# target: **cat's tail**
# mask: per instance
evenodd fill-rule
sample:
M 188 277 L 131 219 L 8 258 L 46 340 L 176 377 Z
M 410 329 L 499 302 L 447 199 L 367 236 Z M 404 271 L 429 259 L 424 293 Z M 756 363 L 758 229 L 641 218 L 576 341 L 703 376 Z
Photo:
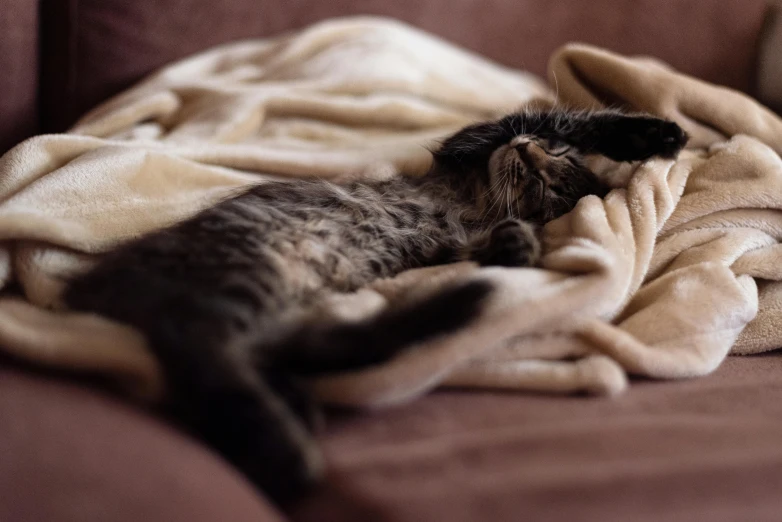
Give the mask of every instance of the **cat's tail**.
M 453 332 L 467 325 L 480 316 L 486 299 L 492 292 L 492 284 L 486 281 L 470 281 L 446 289 L 412 304 L 382 312 L 375 316 L 359 322 L 340 323 L 335 325 L 299 329 L 273 349 L 272 365 L 282 370 L 297 374 L 309 376 L 355 370 L 385 362 L 411 345 Z

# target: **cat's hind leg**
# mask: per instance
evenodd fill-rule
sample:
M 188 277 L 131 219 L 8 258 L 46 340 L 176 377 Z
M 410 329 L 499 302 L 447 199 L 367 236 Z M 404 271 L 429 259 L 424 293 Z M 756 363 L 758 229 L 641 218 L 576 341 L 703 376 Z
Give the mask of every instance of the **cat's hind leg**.
M 300 496 L 316 484 L 321 477 L 323 466 L 319 450 L 306 425 L 306 414 L 310 407 L 280 375 L 269 376 L 256 370 L 252 352 L 247 350 L 247 337 L 256 338 L 258 333 L 251 323 L 251 309 L 235 294 L 201 292 L 183 293 L 179 284 L 166 285 L 165 280 L 153 280 L 155 292 L 137 292 L 133 300 L 123 284 L 143 286 L 119 265 L 96 271 L 76 281 L 67 294 L 69 305 L 75 309 L 100 312 L 107 316 L 135 326 L 144 333 L 151 350 L 159 361 L 166 383 L 166 396 L 161 408 L 163 415 L 216 450 L 278 504 L 284 505 Z
M 492 284 L 484 281 L 474 280 L 443 289 L 419 301 L 382 311 L 376 315 L 360 321 L 317 325 L 303 325 L 273 345 L 267 345 L 263 339 L 259 339 L 258 351 L 262 353 L 261 359 L 270 367 L 298 375 L 309 376 L 357 370 L 384 363 L 412 345 L 451 333 L 470 324 L 481 315 L 484 303 L 493 290 Z

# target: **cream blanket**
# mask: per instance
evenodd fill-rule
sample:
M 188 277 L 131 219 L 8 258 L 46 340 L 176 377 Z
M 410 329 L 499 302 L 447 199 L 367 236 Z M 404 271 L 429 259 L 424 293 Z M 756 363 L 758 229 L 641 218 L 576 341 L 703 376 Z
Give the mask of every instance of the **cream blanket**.
M 236 188 L 277 176 L 390 176 L 401 171 L 423 175 L 432 159 L 425 148 L 466 123 L 497 116 L 529 103 L 550 103 L 554 94 L 543 82 L 527 74 L 503 68 L 400 23 L 380 19 L 358 18 L 325 22 L 284 38 L 227 45 L 168 67 L 87 115 L 68 134 L 35 137 L 0 158 L 0 281 L 18 281 L 26 297 L 0 299 L 0 345 L 14 356 L 52 367 L 107 375 L 139 397 L 154 401 L 163 391 L 159 370 L 137 331 L 102 319 L 61 310 L 58 300 L 65 275 L 84 268 L 99 254 L 124 240 L 185 218 Z M 756 353 L 782 346 L 782 330 L 774 326 L 782 314 L 782 212 L 782 120 L 746 96 L 686 77 L 651 59 L 627 58 L 586 46 L 569 45 L 552 57 L 549 76 L 561 103 L 579 107 L 618 105 L 675 119 L 692 135 L 691 146 L 677 161 L 650 161 L 638 168 L 627 187 L 614 189 L 605 200 L 585 197 L 575 210 L 546 227 L 546 252 L 541 269 L 480 268 L 468 263 L 412 271 L 322 304 L 316 312 L 350 319 L 371 314 L 467 277 L 495 280 L 498 289 L 486 314 L 475 325 L 410 350 L 382 367 L 313 382 L 323 400 L 372 407 L 408 400 L 440 385 L 566 392 L 617 393 L 625 388 L 630 374 L 659 378 L 694 377 L 712 372 L 729 353 Z

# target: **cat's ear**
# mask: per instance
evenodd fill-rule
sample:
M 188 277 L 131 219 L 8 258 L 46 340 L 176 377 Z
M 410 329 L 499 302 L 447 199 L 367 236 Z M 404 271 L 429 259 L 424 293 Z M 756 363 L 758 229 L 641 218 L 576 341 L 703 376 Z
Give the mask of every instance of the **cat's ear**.
M 470 166 L 474 163 L 485 164 L 496 148 L 509 140 L 506 130 L 497 122 L 486 122 L 468 126 L 444 140 L 438 149 L 432 151 L 437 163 L 455 168 L 461 166 Z
M 649 116 L 637 116 L 609 112 L 594 114 L 583 122 L 584 126 L 578 140 L 585 152 L 601 154 L 616 161 L 639 161 L 654 157 L 675 158 L 687 143 L 688 137 L 681 127 L 674 122 Z

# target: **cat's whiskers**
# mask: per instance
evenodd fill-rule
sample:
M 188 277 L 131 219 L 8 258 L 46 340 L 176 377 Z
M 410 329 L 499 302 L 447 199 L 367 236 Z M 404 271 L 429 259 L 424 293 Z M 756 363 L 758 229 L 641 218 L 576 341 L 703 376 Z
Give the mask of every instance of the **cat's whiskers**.
M 496 205 L 496 212 L 489 220 L 489 216 L 487 214 L 487 219 L 490 221 L 496 221 L 501 216 L 502 210 L 502 200 L 499 196 L 500 192 L 495 196 L 495 200 L 490 210 L 491 211 Z
M 513 216 L 511 209 L 511 197 L 513 188 L 511 184 L 509 184 L 505 191 L 507 217 L 512 218 Z
M 510 198 L 513 192 L 513 176 L 508 176 L 506 180 L 506 184 L 503 188 L 504 202 L 506 217 L 508 217 L 509 213 Z
M 508 182 L 509 177 L 507 164 L 503 163 L 494 181 L 488 189 L 488 195 L 491 201 L 491 205 L 485 211 L 481 224 L 483 226 L 487 221 L 493 210 L 495 205 L 500 205 L 502 200 L 496 195 L 500 194 Z
M 501 215 L 503 204 L 507 207 L 508 200 L 511 193 L 513 189 L 514 173 L 510 169 L 506 167 L 504 173 L 503 179 L 504 183 L 498 197 L 498 213 L 495 220 L 502 216 Z
M 481 227 L 486 226 L 487 222 L 496 221 L 500 215 L 502 210 L 502 201 L 499 196 L 502 192 L 507 184 L 507 177 L 504 168 L 500 175 L 499 180 L 503 184 L 501 189 L 491 193 L 492 202 L 490 206 L 486 211 L 481 222 Z M 497 207 L 496 213 L 493 213 L 495 206 Z
M 489 188 L 489 191 L 493 192 L 494 191 L 498 188 L 503 181 L 506 174 L 505 172 L 507 169 L 506 167 L 502 167 L 504 168 L 499 172 L 497 177 L 494 181 Z

